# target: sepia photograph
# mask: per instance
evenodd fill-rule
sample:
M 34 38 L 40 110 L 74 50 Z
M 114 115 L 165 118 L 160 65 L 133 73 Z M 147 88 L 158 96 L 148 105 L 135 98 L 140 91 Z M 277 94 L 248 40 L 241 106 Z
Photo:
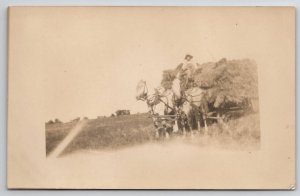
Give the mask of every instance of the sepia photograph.
M 136 102 L 122 106 L 130 109 L 119 109 L 114 112 L 114 105 L 111 109 L 111 113 L 101 113 L 96 117 L 78 117 L 66 122 L 56 118 L 45 123 L 46 139 L 46 154 L 50 157 L 57 157 L 74 153 L 87 153 L 98 150 L 114 150 L 132 146 L 137 147 L 142 144 L 153 143 L 163 143 L 168 144 L 173 142 L 178 143 L 192 144 L 201 148 L 210 147 L 232 150 L 259 150 L 260 136 L 257 78 L 256 64 L 253 60 L 246 59 L 230 60 L 223 58 L 216 62 L 194 63 L 192 55 L 186 54 L 179 65 L 173 69 L 163 70 L 157 87 L 149 86 L 145 80 L 141 80 L 137 83 L 135 96 Z M 116 95 L 110 99 L 132 99 L 134 95 L 126 97 Z M 144 102 L 145 107 L 137 102 Z M 139 106 L 141 110 L 134 110 Z M 117 75 L 114 77 L 123 77 Z
M 8 151 L 7 174 L 8 188 L 61 189 L 280 189 L 295 190 L 295 9 L 290 7 L 22 7 L 9 7 L 8 14 Z

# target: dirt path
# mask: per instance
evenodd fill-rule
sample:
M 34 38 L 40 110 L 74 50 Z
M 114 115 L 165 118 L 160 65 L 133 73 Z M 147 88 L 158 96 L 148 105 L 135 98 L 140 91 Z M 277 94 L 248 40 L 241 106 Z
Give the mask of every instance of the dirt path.
M 234 179 L 239 179 L 241 187 L 250 187 L 253 177 L 262 171 L 255 167 L 249 168 L 245 166 L 249 166 L 256 165 L 252 155 L 259 156 L 259 151 L 248 151 L 237 149 L 220 149 L 218 145 L 206 141 L 204 145 L 192 144 L 189 138 L 162 142 L 154 142 L 142 145 L 115 150 L 101 151 L 83 150 L 58 158 L 48 159 L 47 163 L 51 172 L 51 179 L 57 179 L 51 182 L 52 187 L 59 187 L 67 185 L 65 188 L 78 187 L 79 183 L 81 188 L 163 188 L 210 188 L 217 187 L 221 181 L 225 187 L 231 187 L 232 185 L 226 177 L 230 176 Z M 209 138 L 201 138 L 204 140 L 209 140 Z

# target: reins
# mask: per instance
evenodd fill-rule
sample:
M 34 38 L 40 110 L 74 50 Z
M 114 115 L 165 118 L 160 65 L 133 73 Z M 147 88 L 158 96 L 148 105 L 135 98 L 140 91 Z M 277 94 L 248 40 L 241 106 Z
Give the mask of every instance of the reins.
M 165 106 L 173 111 L 175 111 L 175 109 L 170 106 L 169 105 L 169 104 L 164 102 L 163 100 L 159 98 L 159 101 L 163 103 Z

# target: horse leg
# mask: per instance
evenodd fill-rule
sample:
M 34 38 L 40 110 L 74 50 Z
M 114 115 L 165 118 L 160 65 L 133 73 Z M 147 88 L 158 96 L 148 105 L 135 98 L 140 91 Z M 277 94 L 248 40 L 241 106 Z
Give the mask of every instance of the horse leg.
M 178 123 L 179 129 L 179 133 L 180 135 L 184 135 L 185 131 L 185 126 L 183 118 L 179 119 Z
M 194 134 L 197 128 L 198 124 L 197 123 L 198 117 L 196 112 L 194 111 L 193 111 L 190 118 L 191 118 L 191 133 Z
M 204 135 L 208 135 L 208 131 L 207 120 L 205 115 L 201 115 L 203 116 L 204 126 Z
M 189 131 L 188 121 L 186 117 L 182 119 L 183 134 L 185 137 Z
M 185 135 L 187 134 L 189 128 L 188 127 L 187 117 L 185 116 L 183 117 L 181 117 L 181 124 L 182 130 L 182 134 Z
M 158 138 L 159 140 L 163 140 L 164 138 L 164 128 L 159 128 L 158 131 Z
M 201 134 L 201 124 L 200 119 L 197 120 L 198 130 L 198 134 Z
M 208 134 L 208 128 L 206 119 L 204 119 L 204 125 L 206 134 Z
M 187 120 L 187 126 L 188 130 L 187 135 L 191 136 L 192 135 L 193 123 L 192 115 L 190 115 L 192 114 L 188 115 Z
M 199 126 L 199 120 L 198 115 L 194 115 L 193 124 L 193 128 L 191 132 L 191 136 L 193 137 L 197 135 L 198 134 Z
M 197 115 L 196 111 L 193 111 L 191 114 L 190 119 L 191 119 L 190 123 L 191 129 L 191 135 L 195 135 L 197 131 L 198 127 L 198 113 Z
M 169 138 L 171 138 L 172 137 L 173 127 L 168 127 L 166 130 L 167 133 Z
M 160 131 L 157 127 L 155 133 L 155 139 L 159 139 L 160 137 Z
M 174 124 L 173 128 L 174 126 L 173 132 L 175 132 L 175 133 L 179 131 L 179 126 L 176 119 L 175 119 Z
M 163 139 L 166 139 L 167 137 L 167 130 L 166 126 L 163 130 Z
M 198 111 L 196 115 L 196 120 L 197 128 L 199 135 L 201 132 L 201 116 Z
M 176 124 L 178 124 L 179 134 L 182 135 L 184 131 L 184 125 L 182 119 L 178 119 L 178 123 Z

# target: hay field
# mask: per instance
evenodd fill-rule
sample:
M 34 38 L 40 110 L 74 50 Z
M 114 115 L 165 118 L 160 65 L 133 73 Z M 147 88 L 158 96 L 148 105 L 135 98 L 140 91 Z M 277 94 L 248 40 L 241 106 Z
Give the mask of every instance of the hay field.
M 167 140 L 161 141 L 157 141 L 155 138 L 155 130 L 153 126 L 152 119 L 146 114 L 139 114 L 115 117 L 111 117 L 89 120 L 87 124 L 83 129 L 71 142 L 60 155 L 67 155 L 79 151 L 107 151 L 116 150 L 128 147 L 138 147 L 143 144 L 161 142 L 165 143 L 180 142 L 201 147 L 211 147 L 215 148 L 244 150 L 256 148 L 259 148 L 260 140 L 259 115 L 256 112 L 236 119 L 231 120 L 223 124 L 214 123 L 209 126 L 209 134 L 206 136 L 195 131 L 192 137 L 182 136 L 175 134 Z M 46 130 L 46 154 L 48 155 L 66 136 L 69 133 L 70 129 L 63 129 L 61 130 Z
M 67 154 L 78 150 L 91 149 L 89 150 L 106 149 L 115 149 L 128 146 L 144 143 L 153 139 L 155 135 L 155 131 L 152 125 L 152 119 L 146 114 L 134 114 L 131 115 L 112 117 L 101 118 L 88 120 L 87 124 L 84 128 L 74 139 L 67 147 L 62 154 Z M 61 124 L 62 129 L 50 130 L 52 129 L 46 127 L 46 154 L 49 155 L 55 148 L 67 135 L 70 131 L 72 127 L 66 128 Z

